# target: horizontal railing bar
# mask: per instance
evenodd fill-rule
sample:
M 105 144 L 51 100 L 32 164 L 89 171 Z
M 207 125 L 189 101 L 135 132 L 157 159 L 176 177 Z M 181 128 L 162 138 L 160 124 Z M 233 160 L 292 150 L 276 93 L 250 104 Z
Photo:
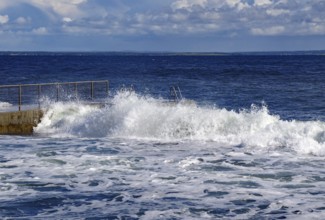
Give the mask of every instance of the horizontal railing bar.
M 25 84 L 9 85 L 0 85 L 0 88 L 10 88 L 21 87 L 38 86 L 42 86 L 59 85 L 63 85 L 74 84 L 78 84 L 95 83 L 107 83 L 110 81 L 108 80 L 98 80 L 96 81 L 84 81 L 68 82 L 64 82 L 58 83 L 60 82 L 54 83 L 49 83 L 33 84 Z

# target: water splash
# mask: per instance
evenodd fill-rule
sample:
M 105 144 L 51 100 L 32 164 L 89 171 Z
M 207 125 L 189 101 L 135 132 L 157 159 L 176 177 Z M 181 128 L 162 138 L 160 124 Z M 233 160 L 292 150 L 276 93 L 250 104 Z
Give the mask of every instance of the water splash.
M 2 110 L 6 110 L 12 107 L 12 104 L 7 102 L 1 102 L 0 100 L 0 112 Z
M 168 103 L 163 100 L 137 94 L 133 92 L 120 92 L 109 101 L 113 104 L 98 108 L 78 103 L 57 103 L 51 104 L 42 121 L 34 130 L 39 134 L 48 134 L 60 137 L 116 137 L 168 141 L 214 141 L 227 146 L 239 146 L 254 149 L 264 149 L 268 150 L 281 149 L 291 150 L 303 154 L 325 155 L 325 123 L 321 121 L 289 121 L 281 120 L 279 116 L 271 114 L 266 106 L 259 107 L 254 105 L 249 109 L 238 111 L 229 110 L 206 106 L 199 106 L 185 102 L 176 104 Z

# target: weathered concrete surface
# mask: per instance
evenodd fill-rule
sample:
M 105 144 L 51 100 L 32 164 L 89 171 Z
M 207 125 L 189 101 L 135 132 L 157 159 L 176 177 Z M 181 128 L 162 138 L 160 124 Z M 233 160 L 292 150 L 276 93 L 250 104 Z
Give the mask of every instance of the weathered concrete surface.
M 38 126 L 36 125 L 40 122 L 43 115 L 43 111 L 38 109 L 33 110 L 21 111 L 16 112 L 12 112 L 0 113 L 0 135 L 32 135 L 33 133 L 33 127 Z

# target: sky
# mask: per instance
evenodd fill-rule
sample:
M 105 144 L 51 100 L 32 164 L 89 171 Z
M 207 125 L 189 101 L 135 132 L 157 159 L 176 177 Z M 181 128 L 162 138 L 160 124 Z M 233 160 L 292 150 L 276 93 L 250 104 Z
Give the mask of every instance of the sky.
M 0 51 L 142 51 L 199 52 L 225 52 L 321 50 L 325 50 L 325 0 L 0 0 Z

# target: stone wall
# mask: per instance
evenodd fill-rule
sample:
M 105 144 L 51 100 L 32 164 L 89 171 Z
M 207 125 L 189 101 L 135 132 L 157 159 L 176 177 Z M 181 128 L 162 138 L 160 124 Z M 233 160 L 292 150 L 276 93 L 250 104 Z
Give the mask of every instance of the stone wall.
M 12 112 L 0 113 L 0 135 L 32 135 L 33 133 L 33 127 L 36 127 L 39 122 L 40 122 L 43 115 L 43 114 L 42 110 L 36 109 L 35 110 L 31 110 Z

